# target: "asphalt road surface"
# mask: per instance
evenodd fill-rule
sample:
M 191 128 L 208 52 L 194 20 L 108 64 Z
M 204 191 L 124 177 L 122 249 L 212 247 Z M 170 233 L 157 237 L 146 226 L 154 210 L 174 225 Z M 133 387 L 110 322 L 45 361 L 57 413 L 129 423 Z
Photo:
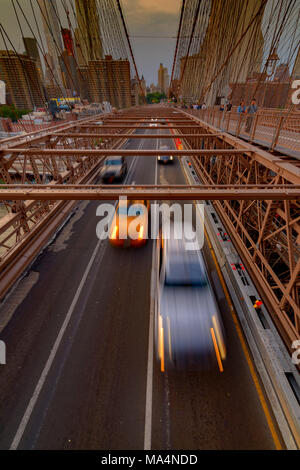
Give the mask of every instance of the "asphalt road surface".
M 7 364 L 0 367 L 0 449 L 143 449 L 146 435 L 152 449 L 275 449 L 275 442 L 255 385 L 209 248 L 206 241 L 204 252 L 226 330 L 228 355 L 222 375 L 218 370 L 203 372 L 162 374 L 152 351 L 153 337 L 149 335 L 152 240 L 143 248 L 114 248 L 105 240 L 99 241 L 96 235 L 98 202 L 82 202 L 56 238 L 43 252 L 19 286 L 2 309 L 15 308 L 14 315 L 0 336 L 7 346 Z M 142 184 L 159 183 L 186 184 L 179 160 L 168 166 L 158 166 L 155 157 L 133 157 L 128 159 L 127 183 Z M 143 138 L 129 141 L 127 148 L 156 148 L 160 145 L 174 143 Z M 151 133 L 160 131 L 151 127 Z

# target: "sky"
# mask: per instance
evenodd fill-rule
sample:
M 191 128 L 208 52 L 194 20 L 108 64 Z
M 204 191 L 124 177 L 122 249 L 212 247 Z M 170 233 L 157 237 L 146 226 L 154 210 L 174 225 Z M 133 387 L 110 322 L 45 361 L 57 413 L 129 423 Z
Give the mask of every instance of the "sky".
M 122 0 L 124 12 L 126 18 L 133 49 L 139 73 L 145 77 L 147 84 L 153 83 L 157 84 L 157 71 L 161 62 L 166 68 L 167 66 L 170 76 L 172 67 L 180 10 L 181 0 Z M 152 38 L 137 38 L 133 36 L 155 36 Z M 157 38 L 160 36 L 172 36 L 167 38 Z
M 125 17 L 130 36 L 155 36 L 152 38 L 142 38 L 132 37 L 131 40 L 133 50 L 138 69 L 140 75 L 145 77 L 148 86 L 152 83 L 157 84 L 157 71 L 161 62 L 166 66 L 171 74 L 174 51 L 176 39 L 181 0 L 122 0 L 122 4 Z M 15 47 L 18 52 L 23 52 L 24 48 L 11 0 L 0 0 L 0 20 L 10 37 Z M 18 0 L 28 18 L 35 33 L 33 17 L 30 7 L 29 0 Z M 22 17 L 22 27 L 24 30 L 24 36 L 32 36 L 29 29 L 26 25 L 25 21 Z M 61 14 L 62 22 L 67 27 L 64 14 Z M 174 36 L 171 38 L 157 38 L 157 36 Z M 0 37 L 0 49 L 5 48 Z M 58 7 L 62 0 L 57 0 Z M 39 12 L 38 7 L 35 12 Z
M 126 21 L 138 69 L 140 76 L 144 76 L 148 86 L 152 83 L 157 84 L 157 71 L 161 62 L 167 68 L 171 76 L 171 72 L 173 59 L 180 12 L 181 0 L 121 0 Z M 24 50 L 23 42 L 12 5 L 12 0 L 0 0 L 0 21 L 5 28 L 17 51 L 22 53 Z M 37 33 L 34 23 L 29 0 L 18 0 L 32 26 L 35 34 Z M 281 61 L 285 61 L 288 55 L 290 45 L 288 38 L 282 37 L 281 46 L 278 51 Z M 57 0 L 58 5 L 63 26 L 67 27 L 67 23 L 65 14 L 61 6 L 61 0 Z M 265 23 L 269 19 L 272 3 L 279 0 L 269 0 L 267 6 L 265 13 Z M 32 36 L 29 29 L 26 25 L 24 18 L 21 20 L 24 36 Z M 295 0 L 296 6 L 292 16 L 296 19 L 296 15 L 300 0 Z M 0 49 L 5 48 L 0 36 Z M 288 33 L 290 33 L 290 28 L 286 28 Z M 36 7 L 36 12 L 39 12 L 38 7 Z M 151 36 L 149 37 L 139 37 L 137 36 Z M 37 0 L 32 0 L 34 4 Z

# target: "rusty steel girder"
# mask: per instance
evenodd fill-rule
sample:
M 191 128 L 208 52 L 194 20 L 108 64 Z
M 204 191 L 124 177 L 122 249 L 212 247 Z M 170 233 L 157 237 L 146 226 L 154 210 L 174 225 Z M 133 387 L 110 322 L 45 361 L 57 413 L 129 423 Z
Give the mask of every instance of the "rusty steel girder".
M 50 155 L 51 156 L 61 158 L 65 156 L 74 156 L 83 157 L 90 155 L 101 159 L 105 155 L 109 156 L 112 155 L 120 155 L 121 152 L 123 156 L 145 156 L 170 155 L 185 156 L 202 155 L 221 156 L 225 158 L 229 158 L 233 155 L 238 155 L 242 156 L 247 151 L 242 151 L 238 149 L 200 149 L 192 150 L 194 149 L 182 150 L 154 150 L 142 149 L 144 150 L 136 149 L 122 149 L 120 152 L 120 149 L 96 149 L 91 146 L 87 149 L 83 148 L 55 148 L 31 148 L 21 149 L 17 148 L 0 150 L 0 155 L 14 154 L 26 156 L 27 155 L 36 155 L 39 159 L 46 158 Z M 247 153 L 251 154 L 250 149 Z M 128 138 L 132 138 L 128 134 Z
M 176 110 L 176 116 L 171 108 L 163 107 L 129 109 L 107 116 L 98 116 L 63 126 L 45 133 L 37 133 L 28 139 L 24 136 L 0 143 L 0 172 L 5 185 L 3 196 L 14 198 L 14 202 L 7 202 L 8 214 L 0 223 L 0 254 L 15 250 L 21 239 L 25 240 L 37 225 L 36 221 L 45 220 L 62 198 L 100 198 L 112 199 L 120 194 L 159 199 L 166 197 L 170 200 L 176 195 L 176 199 L 211 199 L 244 262 L 288 347 L 293 340 L 300 337 L 300 311 L 299 307 L 300 271 L 300 205 L 298 188 L 300 184 L 300 163 L 297 159 L 279 154 L 275 156 L 219 130 L 183 111 Z M 96 175 L 103 158 L 107 155 L 120 154 L 119 146 L 136 128 L 149 129 L 146 125 L 152 117 L 168 120 L 168 125 L 162 125 L 158 120 L 156 129 L 170 130 L 172 134 L 167 138 L 180 138 L 185 150 L 174 150 L 159 152 L 189 158 L 199 178 L 205 186 L 177 188 L 136 187 L 133 192 L 125 187 L 86 189 L 82 186 L 90 173 Z M 158 151 L 122 151 L 123 155 L 156 156 Z M 36 185 L 22 188 L 19 183 L 30 183 L 34 180 L 40 183 L 50 183 L 51 189 Z M 16 242 L 10 247 L 11 231 Z M 12 185 L 17 182 L 19 189 L 13 189 Z M 58 203 L 53 197 L 62 197 Z M 39 201 L 29 199 L 39 196 Z M 96 124 L 100 119 L 104 125 Z M 212 186 L 216 192 L 212 196 Z
M 109 119 L 110 116 L 95 116 L 58 126 L 47 131 L 34 132 L 26 135 L 22 135 L 0 141 L 0 176 L 5 185 L 9 186 L 15 183 L 22 183 L 28 186 L 34 181 L 40 184 L 50 183 L 52 187 L 60 183 L 79 184 L 92 182 L 99 172 L 100 165 L 105 156 L 99 158 L 89 154 L 78 156 L 73 153 L 65 155 L 58 159 L 54 154 L 57 148 L 68 150 L 83 149 L 87 152 L 92 149 L 99 148 L 103 146 L 97 137 L 93 143 L 90 139 L 75 139 L 71 143 L 70 139 L 57 137 L 55 133 L 68 132 L 75 132 L 83 123 Z M 11 197 L 3 203 L 8 213 L 0 218 L 0 271 L 6 265 L 7 261 L 19 248 L 23 244 L 55 214 L 63 211 L 65 207 L 71 208 L 74 203 L 70 204 L 62 200 L 29 200 L 25 197 L 22 202 Z M 123 133 L 120 138 L 106 139 L 106 145 L 116 148 L 127 140 L 126 135 L 131 135 Z M 46 148 L 50 150 L 45 158 L 40 158 L 39 153 Z M 23 154 L 29 149 L 34 152 L 27 155 Z M 21 147 L 21 152 L 15 151 L 16 146 Z M 5 152 L 1 152 L 1 147 L 5 147 Z
M 252 184 L 246 185 L 240 184 L 218 185 L 214 184 L 202 185 L 133 185 L 105 185 L 65 184 L 47 185 L 36 184 L 30 185 L 12 184 L 7 188 L 0 190 L 0 200 L 6 200 L 10 199 L 19 200 L 88 200 L 108 200 L 119 199 L 119 197 L 126 197 L 131 200 L 145 199 L 150 200 L 210 200 L 214 201 L 223 200 L 236 200 L 251 201 L 255 200 L 264 201 L 294 201 L 300 198 L 300 185 L 260 185 Z

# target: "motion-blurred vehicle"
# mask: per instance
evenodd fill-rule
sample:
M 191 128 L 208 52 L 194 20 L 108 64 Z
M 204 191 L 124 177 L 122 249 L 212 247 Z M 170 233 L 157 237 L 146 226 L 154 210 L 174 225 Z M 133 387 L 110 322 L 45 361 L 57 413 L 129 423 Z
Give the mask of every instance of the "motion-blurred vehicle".
M 63 103 L 59 105 L 58 108 L 61 112 L 61 110 L 66 111 L 71 111 L 71 106 L 65 103 Z
M 214 293 L 208 277 L 205 262 L 201 250 L 197 249 L 197 245 L 193 244 L 196 248 L 191 250 L 191 242 L 184 235 L 179 239 L 174 238 L 174 231 L 178 230 L 178 223 L 171 223 L 170 238 L 165 238 L 163 234 L 157 240 L 157 268 L 155 310 L 155 338 L 157 358 L 162 372 L 172 368 L 183 370 L 207 370 L 217 367 L 222 372 L 226 353 L 224 330 Z
M 157 127 L 157 124 L 155 123 L 150 123 L 149 127 Z
M 127 171 L 127 165 L 125 160 L 123 156 L 116 156 L 112 157 L 108 157 L 104 162 L 101 172 L 101 176 L 102 182 L 106 183 L 110 183 L 116 181 L 116 180 L 121 181 L 124 177 Z
M 164 164 L 168 163 L 172 163 L 174 161 L 174 157 L 171 155 L 158 155 L 157 159 L 158 163 L 164 163 Z M 160 150 L 170 150 L 168 146 L 164 145 L 160 147 Z
M 116 208 L 114 216 L 111 224 L 109 236 L 110 243 L 115 246 L 123 246 L 127 247 L 131 246 L 135 247 L 145 245 L 148 237 L 148 229 L 149 201 L 141 200 L 128 200 L 119 202 Z M 131 225 L 131 234 L 129 228 Z
M 99 114 L 103 113 L 102 107 L 101 103 L 94 102 L 89 105 L 89 109 L 97 111 Z

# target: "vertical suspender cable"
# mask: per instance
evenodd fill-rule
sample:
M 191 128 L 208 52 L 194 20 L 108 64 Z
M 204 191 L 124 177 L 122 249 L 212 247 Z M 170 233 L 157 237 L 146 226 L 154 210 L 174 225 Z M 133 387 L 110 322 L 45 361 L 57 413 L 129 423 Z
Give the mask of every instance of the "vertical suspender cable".
M 179 41 L 181 32 L 182 22 L 185 5 L 185 0 L 182 0 L 181 9 L 180 18 L 177 36 L 175 49 L 173 62 L 172 69 L 170 84 L 169 91 L 169 96 L 170 98 L 170 93 L 171 91 L 174 74 L 175 67 L 177 55 Z
M 117 0 L 117 3 L 121 18 L 125 33 L 129 48 L 132 59 L 133 62 L 136 75 L 139 85 L 142 97 L 143 97 L 145 101 L 145 95 L 142 87 L 140 78 L 138 72 L 135 60 L 132 49 L 128 33 L 124 17 L 122 9 L 120 2 L 120 0 Z

